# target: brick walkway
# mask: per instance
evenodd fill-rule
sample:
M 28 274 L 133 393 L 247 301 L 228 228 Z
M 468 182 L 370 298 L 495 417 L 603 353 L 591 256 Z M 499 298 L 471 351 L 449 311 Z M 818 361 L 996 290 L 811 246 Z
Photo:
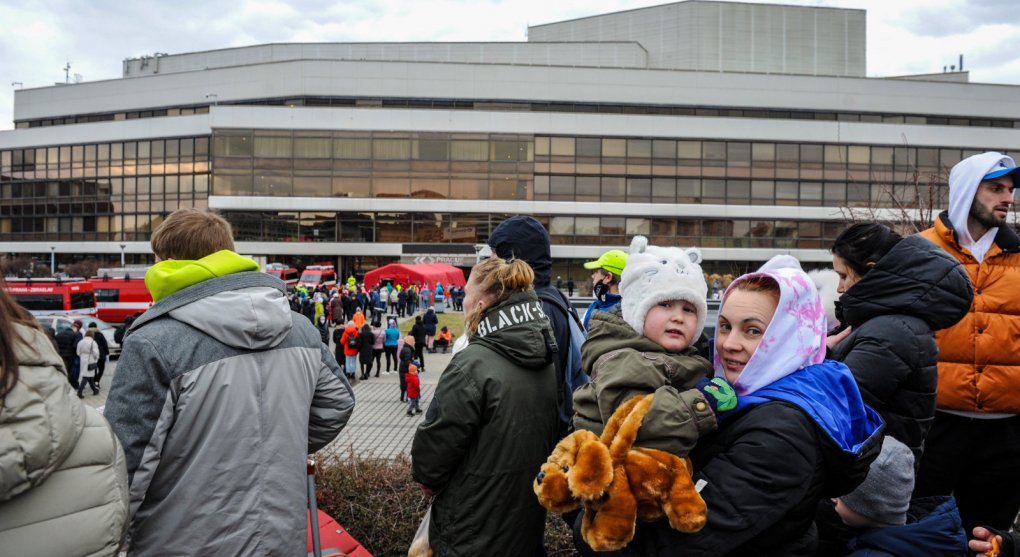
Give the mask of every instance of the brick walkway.
M 323 458 L 336 457 L 345 458 L 352 453 L 364 457 L 392 458 L 402 453 L 409 454 L 415 430 L 430 402 L 440 375 L 452 358 L 452 354 L 433 354 L 425 353 L 426 373 L 420 375 L 422 394 L 420 404 L 423 414 L 412 417 L 406 416 L 406 404 L 399 401 L 399 380 L 396 373 L 383 374 L 378 378 L 372 377 L 364 381 L 357 381 L 353 386 L 356 403 L 354 412 L 348 424 L 336 439 L 318 454 Z M 116 370 L 116 359 L 108 364 L 104 374 L 99 395 L 93 395 L 86 387 L 84 402 L 93 407 L 100 407 L 106 404 L 106 398 Z

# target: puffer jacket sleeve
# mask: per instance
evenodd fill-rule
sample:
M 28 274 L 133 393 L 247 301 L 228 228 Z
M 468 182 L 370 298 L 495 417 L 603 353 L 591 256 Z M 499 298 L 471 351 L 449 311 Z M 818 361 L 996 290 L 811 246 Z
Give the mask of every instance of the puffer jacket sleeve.
M 308 430 L 309 442 L 308 453 L 314 453 L 334 439 L 348 422 L 353 411 L 355 401 L 352 388 L 324 343 L 321 347 L 321 365 L 310 411 Z
M 687 455 L 701 436 L 716 429 L 716 420 L 711 409 L 697 390 L 680 390 L 667 383 L 663 362 L 657 359 L 655 354 L 645 354 L 631 349 L 623 349 L 603 355 L 595 364 L 592 382 L 574 391 L 575 427 L 592 430 L 599 434 L 616 409 L 632 398 L 654 393 L 654 399 L 643 421 L 635 442 L 637 446 L 662 450 L 681 456 Z M 693 384 L 710 370 L 699 365 L 700 360 L 691 359 L 691 366 L 674 374 L 684 379 L 680 383 Z
M 881 412 L 893 395 L 920 364 L 919 359 L 924 350 L 918 344 L 915 332 L 909 329 L 903 321 L 892 316 L 877 317 L 863 325 L 835 348 L 834 353 L 835 359 L 842 361 L 852 372 L 860 390 L 865 403 Z
M 19 380 L 0 406 L 0 503 L 23 493 L 43 482 L 64 460 L 74 448 L 85 422 L 85 408 L 83 403 L 73 396 L 71 387 L 64 376 L 61 360 L 41 333 L 19 326 L 17 329 L 29 343 L 29 348 L 19 344 L 15 347 L 19 361 Z
M 462 465 L 476 430 L 481 425 L 483 397 L 481 390 L 468 370 L 461 368 L 456 356 L 440 378 L 424 421 L 417 429 L 412 444 L 412 477 L 416 481 L 436 492 L 446 486 L 458 468 Z

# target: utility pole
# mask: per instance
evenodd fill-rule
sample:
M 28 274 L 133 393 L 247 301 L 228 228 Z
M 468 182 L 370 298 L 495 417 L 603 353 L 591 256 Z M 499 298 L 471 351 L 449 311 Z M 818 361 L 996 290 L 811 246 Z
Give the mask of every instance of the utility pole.
M 63 68 L 65 72 L 65 84 L 69 84 L 70 80 L 70 76 L 69 72 L 71 68 L 71 64 L 70 61 L 67 61 L 65 67 Z

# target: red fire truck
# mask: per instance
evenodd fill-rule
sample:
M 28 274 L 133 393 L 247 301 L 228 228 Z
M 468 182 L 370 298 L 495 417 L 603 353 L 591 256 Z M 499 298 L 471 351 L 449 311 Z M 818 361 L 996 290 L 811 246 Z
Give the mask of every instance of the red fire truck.
M 97 309 L 93 285 L 83 279 L 24 279 L 10 278 L 6 280 L 8 293 L 13 297 L 15 301 L 35 315 L 46 315 L 68 313 L 96 316 Z
M 264 272 L 279 278 L 285 283 L 288 290 L 293 289 L 296 285 L 300 276 L 299 272 L 296 268 L 290 267 L 281 263 L 269 263 L 264 267 Z
M 111 323 L 121 323 L 129 316 L 138 316 L 152 306 L 154 300 L 144 284 L 144 276 L 149 267 L 131 267 L 123 268 L 99 269 L 97 276 L 89 279 L 89 283 L 93 286 L 95 293 L 98 317 L 104 321 Z
M 324 286 L 331 287 L 336 285 L 337 281 L 337 275 L 333 266 L 329 265 L 312 265 L 305 268 L 297 284 L 303 286 L 310 288 L 316 288 L 320 286 Z

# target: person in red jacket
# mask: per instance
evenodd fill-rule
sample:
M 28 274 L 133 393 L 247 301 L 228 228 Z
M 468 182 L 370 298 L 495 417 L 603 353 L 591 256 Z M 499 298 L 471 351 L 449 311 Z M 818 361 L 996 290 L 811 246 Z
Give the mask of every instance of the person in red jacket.
M 413 362 L 408 365 L 408 372 L 405 377 L 407 385 L 408 407 L 406 415 L 411 416 L 423 413 L 419 406 L 420 394 L 420 381 L 418 375 L 418 366 Z
M 358 357 L 360 349 L 359 338 L 358 340 L 359 333 L 353 322 L 348 322 L 340 339 L 340 344 L 342 347 L 345 358 L 345 372 L 348 377 L 353 380 L 358 368 Z

